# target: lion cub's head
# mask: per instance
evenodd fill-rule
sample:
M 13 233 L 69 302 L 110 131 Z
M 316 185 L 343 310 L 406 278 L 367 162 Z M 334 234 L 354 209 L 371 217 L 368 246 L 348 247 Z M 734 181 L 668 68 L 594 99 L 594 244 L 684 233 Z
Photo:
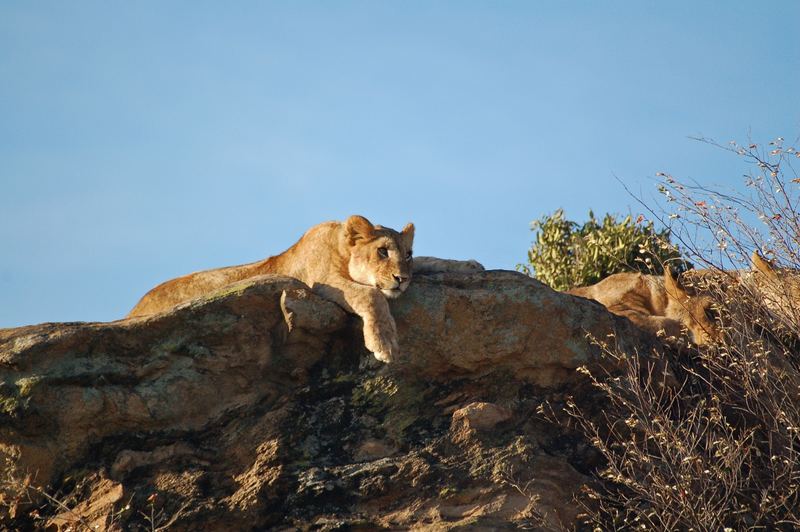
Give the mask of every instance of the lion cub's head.
M 392 229 L 372 224 L 362 216 L 355 215 L 348 218 L 344 225 L 345 240 L 350 253 L 348 273 L 355 282 L 379 288 L 387 298 L 396 298 L 408 287 L 411 279 L 412 249 L 414 235 L 414 226 L 409 222 L 400 233 Z
M 779 318 L 787 323 L 797 324 L 800 319 L 800 271 L 787 268 L 777 268 L 761 256 L 757 250 L 752 253 L 753 271 L 753 280 L 765 307 L 771 311 Z
M 685 288 L 674 278 L 669 269 L 665 267 L 664 284 L 668 302 L 666 312 L 667 317 L 680 321 L 690 332 L 696 345 L 706 345 L 718 342 L 721 337 L 721 333 L 718 322 L 718 312 L 713 298 L 708 295 L 696 290 L 694 294 L 689 294 Z

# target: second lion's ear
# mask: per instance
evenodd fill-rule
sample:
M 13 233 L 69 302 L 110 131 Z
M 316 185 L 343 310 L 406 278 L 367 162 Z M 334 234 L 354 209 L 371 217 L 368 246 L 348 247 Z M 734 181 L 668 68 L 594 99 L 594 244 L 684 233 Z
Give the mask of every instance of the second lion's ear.
M 406 247 L 410 249 L 412 247 L 413 243 L 414 236 L 415 230 L 413 223 L 409 223 L 402 229 L 401 236 Z
M 774 269 L 770 263 L 766 259 L 762 258 L 758 251 L 754 251 L 751 258 L 753 265 L 756 270 L 764 275 L 768 278 L 773 278 L 773 279 L 777 277 Z
M 664 284 L 668 297 L 674 300 L 681 300 L 688 297 L 687 293 L 674 277 L 669 267 L 665 265 L 664 272 Z
M 345 232 L 349 244 L 352 245 L 357 241 L 363 238 L 367 238 L 371 236 L 374 230 L 374 227 L 371 222 L 364 217 L 359 215 L 351 215 L 345 223 Z

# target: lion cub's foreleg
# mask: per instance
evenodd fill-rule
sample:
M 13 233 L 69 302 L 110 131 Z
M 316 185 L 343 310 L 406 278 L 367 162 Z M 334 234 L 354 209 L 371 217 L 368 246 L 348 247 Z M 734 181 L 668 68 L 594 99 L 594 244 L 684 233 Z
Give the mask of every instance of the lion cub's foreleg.
M 662 334 L 667 337 L 681 337 L 684 328 L 681 322 L 664 316 L 656 316 L 643 311 L 628 308 L 623 305 L 613 305 L 607 308 L 610 312 L 627 318 L 637 326 L 658 336 Z
M 385 363 L 392 363 L 399 354 L 399 344 L 395 321 L 390 311 L 387 300 L 379 291 L 375 289 L 374 301 L 368 305 L 364 312 L 357 312 L 364 322 L 364 338 L 367 349 L 373 353 L 375 358 Z
M 399 354 L 399 345 L 395 321 L 391 314 L 387 300 L 380 290 L 355 283 L 345 282 L 337 282 L 329 284 L 315 284 L 314 290 L 339 304 L 349 311 L 356 314 L 362 319 L 365 344 L 368 350 L 379 360 L 386 363 L 393 362 Z

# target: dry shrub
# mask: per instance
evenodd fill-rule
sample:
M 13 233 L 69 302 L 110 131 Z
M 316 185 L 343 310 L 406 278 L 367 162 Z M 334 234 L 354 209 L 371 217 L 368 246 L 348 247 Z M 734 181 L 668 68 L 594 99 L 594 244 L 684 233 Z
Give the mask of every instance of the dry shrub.
M 568 412 L 605 459 L 599 486 L 588 490 L 583 501 L 586 522 L 602 529 L 709 530 L 797 529 L 800 525 L 800 327 L 797 309 L 800 304 L 800 227 L 796 209 L 800 202 L 800 180 L 791 164 L 799 155 L 779 138 L 764 148 L 755 144 L 723 146 L 701 139 L 738 155 L 751 164 L 743 192 L 725 192 L 681 181 L 664 173 L 661 189 L 667 202 L 650 213 L 666 224 L 691 261 L 707 268 L 690 276 L 715 294 L 725 338 L 719 345 L 699 350 L 683 350 L 667 361 L 671 371 L 669 378 L 643 366 L 637 353 L 624 352 L 612 345 L 603 345 L 604 353 L 622 369 L 605 375 L 590 375 L 593 384 L 606 396 L 610 404 L 603 419 L 590 420 L 581 408 L 570 402 Z M 773 269 L 769 275 L 753 270 L 749 258 L 754 250 L 773 259 Z

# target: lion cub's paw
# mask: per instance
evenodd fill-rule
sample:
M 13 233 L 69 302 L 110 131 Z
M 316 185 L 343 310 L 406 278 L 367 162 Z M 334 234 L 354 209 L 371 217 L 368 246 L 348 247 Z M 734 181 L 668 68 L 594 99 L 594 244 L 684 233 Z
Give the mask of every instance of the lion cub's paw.
M 396 336 L 387 334 L 381 334 L 380 331 L 369 328 L 365 328 L 365 344 L 368 350 L 373 353 L 376 359 L 385 363 L 390 363 L 394 361 L 399 350 L 399 345 Z
M 395 361 L 399 352 L 399 347 L 397 341 L 396 340 L 385 343 L 378 343 L 382 347 L 371 348 L 368 342 L 367 344 L 367 349 L 373 353 L 375 359 L 384 363 L 391 363 Z
M 392 362 L 394 358 L 392 355 L 387 352 L 373 352 L 374 357 L 379 361 L 387 364 Z

